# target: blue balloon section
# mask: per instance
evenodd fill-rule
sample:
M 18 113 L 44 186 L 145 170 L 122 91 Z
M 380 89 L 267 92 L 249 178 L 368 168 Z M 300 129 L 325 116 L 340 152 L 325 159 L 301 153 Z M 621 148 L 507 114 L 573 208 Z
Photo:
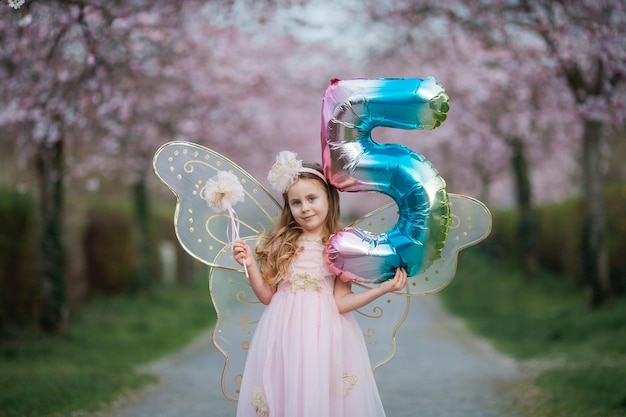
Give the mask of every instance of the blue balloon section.
M 433 166 L 424 156 L 402 145 L 377 143 L 372 140 L 371 132 L 376 126 L 403 129 L 434 129 L 444 121 L 449 107 L 448 97 L 443 88 L 431 77 L 424 79 L 369 79 L 333 80 L 324 96 L 322 112 L 322 160 L 326 177 L 342 192 L 379 192 L 390 196 L 398 206 L 398 220 L 394 227 L 382 233 L 374 234 L 355 227 L 346 228 L 333 235 L 327 245 L 326 257 L 331 269 L 343 279 L 365 282 L 381 282 L 393 277 L 398 267 L 405 267 L 409 276 L 414 276 L 425 270 L 438 258 L 445 243 L 450 223 L 450 208 L 444 180 Z

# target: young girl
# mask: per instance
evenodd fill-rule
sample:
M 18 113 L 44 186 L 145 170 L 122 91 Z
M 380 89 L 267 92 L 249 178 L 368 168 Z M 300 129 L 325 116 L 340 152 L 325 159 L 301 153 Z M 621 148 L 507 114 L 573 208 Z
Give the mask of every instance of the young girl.
M 394 278 L 364 292 L 352 293 L 350 283 L 337 278 L 330 271 L 324 260 L 325 243 L 339 225 L 339 198 L 337 190 L 326 181 L 319 165 L 303 164 L 292 153 L 281 153 L 268 178 L 276 190 L 283 193 L 284 204 L 280 221 L 264 243 L 257 250 L 257 263 L 250 247 L 243 240 L 233 243 L 234 258 L 247 268 L 252 289 L 260 301 L 267 306 L 263 313 L 251 342 L 241 386 L 237 411 L 237 417 L 379 417 L 385 415 L 372 372 L 362 332 L 351 312 L 389 292 L 400 290 L 406 285 L 406 271 L 398 269 Z

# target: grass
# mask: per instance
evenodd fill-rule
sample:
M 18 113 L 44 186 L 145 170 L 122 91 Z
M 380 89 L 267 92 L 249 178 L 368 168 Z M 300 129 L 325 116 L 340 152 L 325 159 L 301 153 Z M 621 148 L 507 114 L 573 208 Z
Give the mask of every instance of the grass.
M 202 277 L 194 287 L 189 289 L 170 287 L 156 289 L 141 297 L 125 296 L 93 299 L 73 320 L 70 330 L 58 336 L 46 336 L 33 329 L 22 329 L 0 341 L 0 417 L 36 417 L 69 416 L 77 411 L 90 412 L 103 408 L 125 393 L 154 382 L 156 377 L 139 371 L 140 366 L 148 363 L 187 344 L 214 324 L 215 315 L 206 286 L 206 277 Z
M 626 415 L 626 315 L 626 299 L 617 300 L 600 309 L 592 310 L 586 307 L 583 293 L 565 278 L 544 271 L 532 282 L 524 278 L 520 269 L 513 261 L 492 259 L 475 248 L 462 253 L 457 274 L 450 286 L 440 294 L 449 311 L 465 319 L 471 329 L 492 341 L 495 347 L 527 363 L 539 364 L 537 374 L 532 383 L 532 396 L 528 391 L 520 394 L 527 397 L 520 400 L 519 409 L 528 417 L 550 416 L 557 417 L 616 417 Z

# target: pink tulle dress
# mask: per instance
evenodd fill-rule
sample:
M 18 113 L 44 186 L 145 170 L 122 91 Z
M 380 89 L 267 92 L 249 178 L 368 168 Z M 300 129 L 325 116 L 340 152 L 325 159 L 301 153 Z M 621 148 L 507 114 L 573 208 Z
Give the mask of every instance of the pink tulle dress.
M 372 371 L 362 331 L 351 313 L 339 315 L 333 295 L 335 276 L 330 272 L 323 259 L 324 246 L 319 241 L 301 240 L 302 250 L 293 262 L 291 275 L 281 282 L 270 303 L 263 312 L 250 345 L 241 386 L 237 410 L 237 417 L 380 417 L 385 415 Z

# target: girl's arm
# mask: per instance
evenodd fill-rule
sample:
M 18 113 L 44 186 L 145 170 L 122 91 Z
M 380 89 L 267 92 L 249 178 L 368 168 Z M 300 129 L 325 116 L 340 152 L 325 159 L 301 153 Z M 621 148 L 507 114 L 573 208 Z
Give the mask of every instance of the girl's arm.
M 362 307 L 368 304 L 383 295 L 393 291 L 400 291 L 405 287 L 407 280 L 406 271 L 402 268 L 398 268 L 393 279 L 381 283 L 378 287 L 374 287 L 362 292 L 353 293 L 351 289 L 351 282 L 346 282 L 338 278 L 335 280 L 334 291 L 335 300 L 340 314 L 346 313 Z
M 235 260 L 240 264 L 246 266 L 248 272 L 251 288 L 261 303 L 268 305 L 272 297 L 276 290 L 276 287 L 268 284 L 263 278 L 256 261 L 249 246 L 243 240 L 239 240 L 233 243 L 233 252 Z

